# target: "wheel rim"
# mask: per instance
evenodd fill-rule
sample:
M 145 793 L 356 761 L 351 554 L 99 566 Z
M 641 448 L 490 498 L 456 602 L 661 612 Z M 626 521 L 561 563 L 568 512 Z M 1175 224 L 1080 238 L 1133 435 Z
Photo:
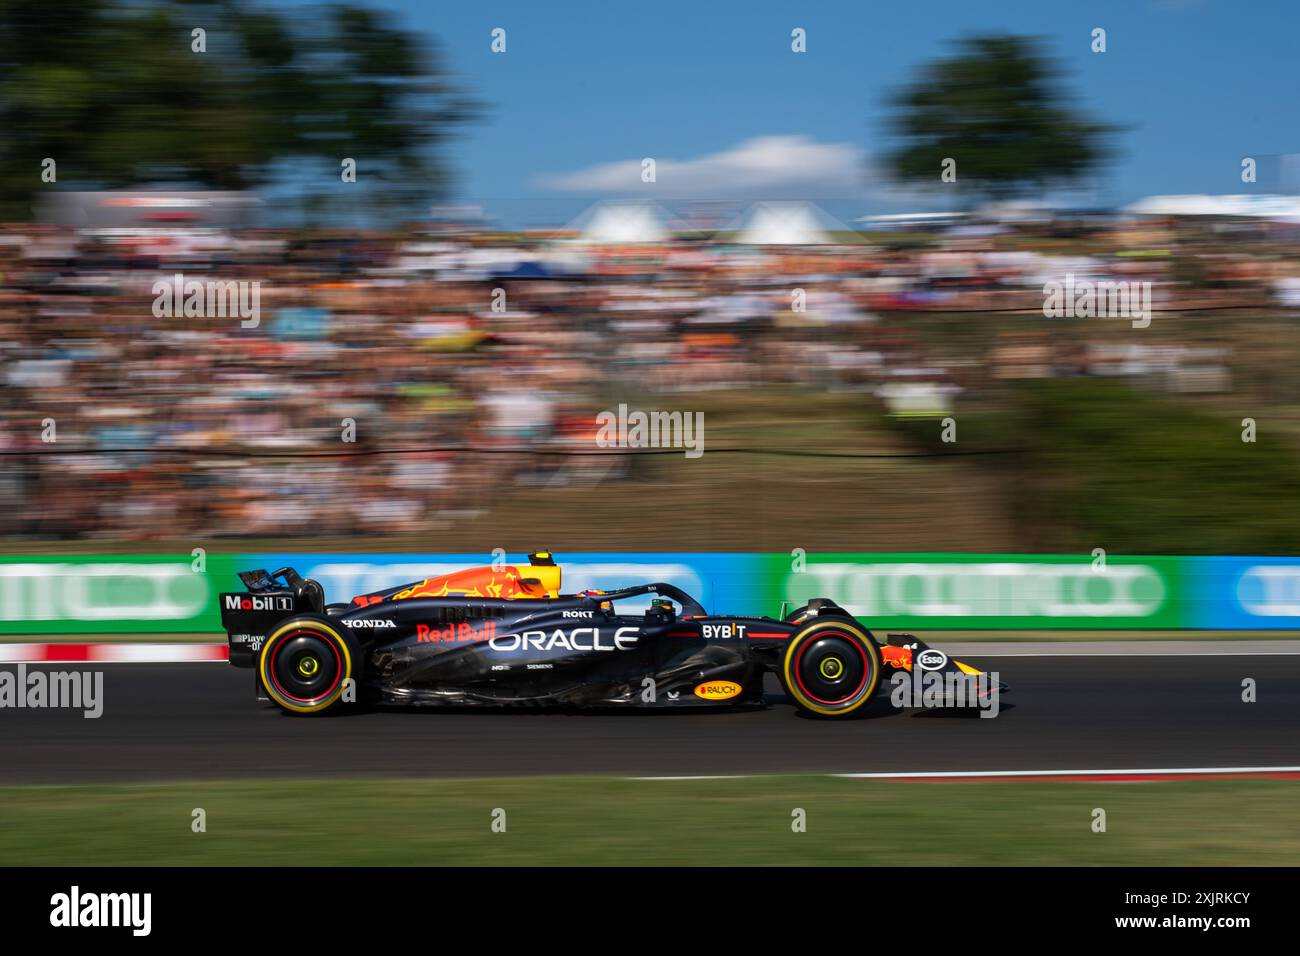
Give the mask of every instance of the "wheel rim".
M 274 649 L 269 671 L 276 688 L 284 697 L 299 703 L 310 703 L 329 696 L 339 684 L 342 668 L 340 656 L 332 641 L 316 631 L 298 630 L 286 634 Z
M 807 641 L 798 651 L 793 670 L 800 689 L 811 700 L 828 706 L 845 705 L 852 702 L 863 690 L 871 677 L 871 663 L 860 643 L 849 634 L 838 631 L 826 631 Z

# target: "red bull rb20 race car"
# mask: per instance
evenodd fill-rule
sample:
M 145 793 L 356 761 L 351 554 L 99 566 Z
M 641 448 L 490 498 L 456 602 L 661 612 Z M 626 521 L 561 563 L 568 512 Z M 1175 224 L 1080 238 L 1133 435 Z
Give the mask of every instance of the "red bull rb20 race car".
M 240 573 L 246 591 L 220 595 L 232 665 L 254 669 L 258 693 L 289 714 L 316 715 L 342 711 L 350 704 L 425 706 L 562 706 L 582 708 L 714 708 L 764 704 L 764 674 L 774 673 L 796 708 L 823 718 L 849 718 L 869 707 L 887 673 L 919 669 L 973 676 L 981 672 L 906 635 L 890 635 L 884 645 L 844 609 L 826 599 L 816 599 L 780 618 L 711 615 L 692 597 L 671 583 L 646 583 L 614 590 L 561 594 L 561 570 L 548 553 L 538 552 L 524 565 L 474 568 L 357 596 L 347 603 L 327 603 L 322 585 L 287 568 Z

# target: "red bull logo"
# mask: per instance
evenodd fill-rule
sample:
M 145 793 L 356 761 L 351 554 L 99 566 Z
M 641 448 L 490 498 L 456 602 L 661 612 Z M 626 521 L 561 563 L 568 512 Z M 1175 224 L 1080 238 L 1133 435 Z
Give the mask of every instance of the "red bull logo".
M 882 645 L 880 649 L 881 657 L 884 664 L 896 670 L 911 670 L 913 655 L 912 649 L 890 645 Z
M 393 600 L 455 596 L 505 599 L 526 598 L 543 598 L 547 596 L 543 586 L 523 580 L 517 567 L 505 566 L 500 569 L 481 567 L 429 578 L 393 595 Z
M 489 622 L 477 627 L 465 621 L 440 628 L 422 624 L 417 625 L 416 632 L 417 642 L 422 643 L 441 642 L 445 643 L 460 642 L 478 642 L 492 640 L 496 635 L 496 622 Z

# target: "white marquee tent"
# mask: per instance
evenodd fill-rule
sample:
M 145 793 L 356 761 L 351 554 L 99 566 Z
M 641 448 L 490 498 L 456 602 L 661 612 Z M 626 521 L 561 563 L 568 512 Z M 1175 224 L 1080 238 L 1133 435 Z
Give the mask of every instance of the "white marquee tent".
M 651 203 L 640 201 L 603 201 L 590 208 L 570 225 L 577 232 L 579 241 L 597 244 L 654 243 L 670 239 L 669 218 L 665 211 Z
M 743 216 L 726 231 L 734 233 L 736 242 L 748 245 L 809 245 L 830 244 L 836 241 L 834 234 L 854 231 L 811 203 L 805 202 L 759 202 L 750 207 Z

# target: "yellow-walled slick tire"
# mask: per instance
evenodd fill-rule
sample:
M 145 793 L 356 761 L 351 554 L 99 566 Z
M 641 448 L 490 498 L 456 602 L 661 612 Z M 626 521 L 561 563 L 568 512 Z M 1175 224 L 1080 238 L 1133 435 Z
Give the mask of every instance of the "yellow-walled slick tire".
M 806 712 L 824 717 L 846 717 L 862 710 L 872 700 L 880 680 L 881 660 L 878 648 L 868 634 L 853 622 L 839 618 L 823 618 L 813 622 L 795 634 L 786 649 L 781 668 L 782 683 L 797 707 Z
M 336 706 L 344 695 L 348 682 L 355 680 L 355 651 L 346 637 L 330 623 L 313 618 L 297 618 L 279 625 L 263 644 L 258 660 L 259 679 L 271 700 L 284 711 L 295 714 L 320 714 Z

